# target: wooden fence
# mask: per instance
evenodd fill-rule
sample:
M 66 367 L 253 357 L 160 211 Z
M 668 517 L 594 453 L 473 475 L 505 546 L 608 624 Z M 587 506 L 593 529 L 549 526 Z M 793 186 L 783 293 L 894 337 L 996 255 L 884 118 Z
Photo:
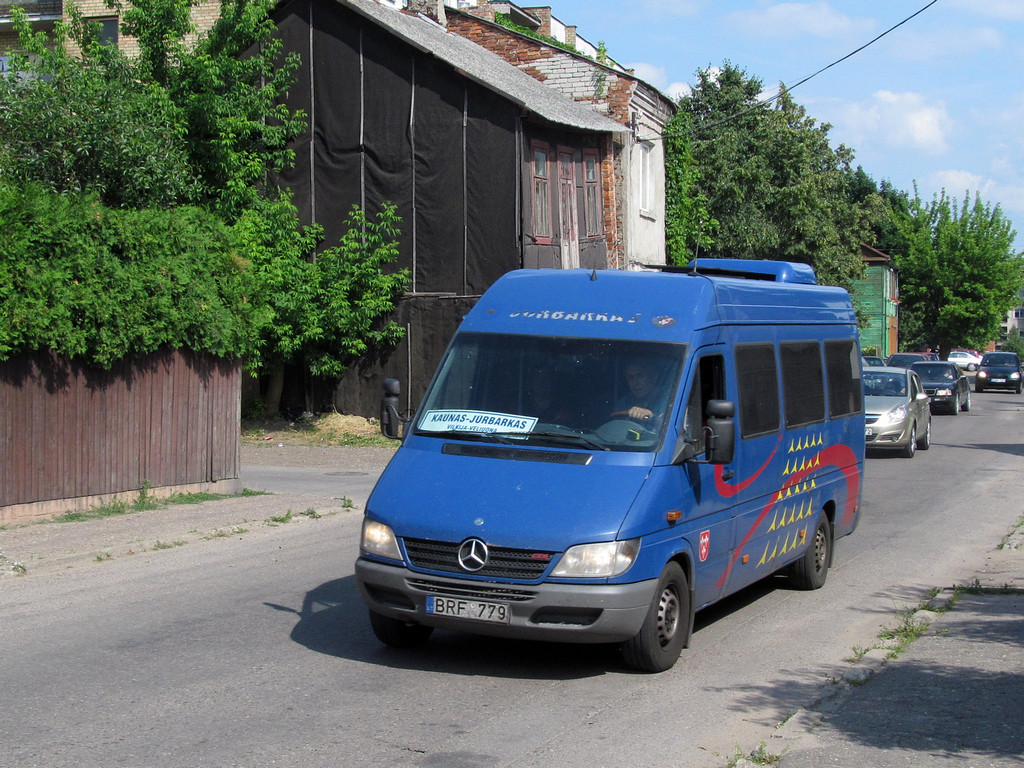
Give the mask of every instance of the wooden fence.
M 95 505 L 102 499 L 132 497 L 142 490 L 161 496 L 176 490 L 209 490 L 232 493 L 239 489 L 240 363 L 179 351 L 170 351 L 119 364 L 107 372 L 45 354 L 25 355 L 0 364 L 0 524 L 47 516 Z

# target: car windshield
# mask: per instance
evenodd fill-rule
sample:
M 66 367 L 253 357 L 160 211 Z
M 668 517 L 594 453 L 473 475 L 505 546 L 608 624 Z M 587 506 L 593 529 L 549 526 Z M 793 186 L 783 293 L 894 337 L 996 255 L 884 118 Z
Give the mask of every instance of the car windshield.
M 897 354 L 889 357 L 888 364 L 891 366 L 906 366 L 912 363 L 923 359 L 922 355 L 918 354 Z
M 982 365 L 991 366 L 1013 366 L 1017 365 L 1017 356 L 1011 353 L 991 353 L 986 355 L 982 361 Z
M 418 413 L 414 430 L 419 435 L 516 444 L 541 444 L 621 451 L 654 451 L 660 444 L 686 355 L 686 345 L 602 339 L 463 333 L 455 338 Z
M 863 371 L 863 380 L 865 395 L 870 396 L 896 397 L 907 396 L 907 383 L 906 376 L 896 373 Z
M 956 375 L 952 368 L 947 364 L 925 364 L 915 363 L 912 368 L 922 379 L 929 380 L 954 380 Z

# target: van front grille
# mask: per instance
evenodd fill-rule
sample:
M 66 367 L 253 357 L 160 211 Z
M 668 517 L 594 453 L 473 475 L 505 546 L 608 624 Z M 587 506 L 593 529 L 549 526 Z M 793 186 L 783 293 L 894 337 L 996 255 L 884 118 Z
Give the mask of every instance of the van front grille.
M 407 554 L 412 565 L 419 568 L 465 575 L 471 573 L 476 576 L 528 580 L 534 580 L 540 577 L 544 572 L 556 553 L 543 551 L 526 550 L 489 546 L 487 563 L 482 569 L 471 572 L 461 566 L 457 557 L 461 543 L 406 538 L 404 541 Z

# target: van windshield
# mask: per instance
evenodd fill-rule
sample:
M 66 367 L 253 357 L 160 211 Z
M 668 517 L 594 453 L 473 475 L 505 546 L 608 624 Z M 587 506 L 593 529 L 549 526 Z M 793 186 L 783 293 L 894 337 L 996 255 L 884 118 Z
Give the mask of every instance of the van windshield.
M 544 444 L 616 451 L 653 451 L 659 446 L 667 424 L 686 353 L 686 345 L 626 340 L 462 333 L 456 337 L 418 413 L 414 430 L 418 435 L 519 444 Z

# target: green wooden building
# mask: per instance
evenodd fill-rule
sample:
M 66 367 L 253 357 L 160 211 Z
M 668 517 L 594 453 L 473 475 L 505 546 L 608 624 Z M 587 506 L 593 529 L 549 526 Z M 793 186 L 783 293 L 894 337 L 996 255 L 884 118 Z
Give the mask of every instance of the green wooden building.
M 867 245 L 861 245 L 861 254 L 865 267 L 865 278 L 854 283 L 852 293 L 853 302 L 861 316 L 867 320 L 867 324 L 860 329 L 862 350 L 874 350 L 875 354 L 886 357 L 898 350 L 898 307 L 899 303 L 898 280 L 898 269 L 889 255 Z

